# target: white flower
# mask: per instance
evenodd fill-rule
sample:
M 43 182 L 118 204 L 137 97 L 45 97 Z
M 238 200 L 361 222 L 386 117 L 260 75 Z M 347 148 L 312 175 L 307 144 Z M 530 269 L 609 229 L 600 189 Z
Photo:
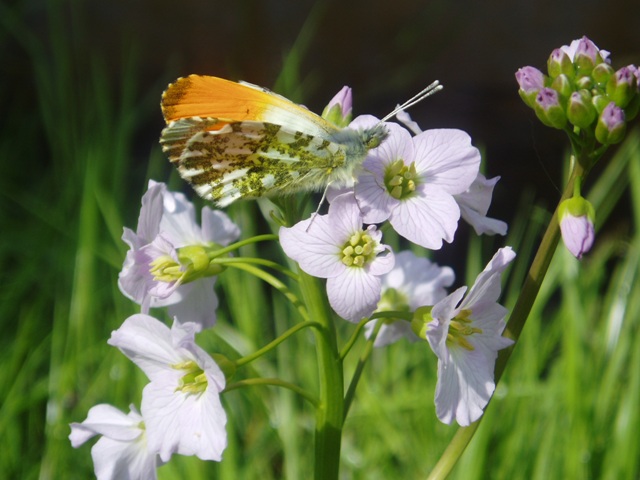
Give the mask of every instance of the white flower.
M 381 286 L 380 276 L 386 273 L 394 266 L 394 256 L 389 247 L 380 243 L 382 234 L 372 225 L 363 231 L 361 214 L 352 194 L 344 194 L 335 198 L 330 205 L 328 215 L 316 215 L 289 228 L 281 227 L 279 232 L 281 245 L 286 255 L 297 262 L 302 270 L 310 275 L 321 278 L 327 278 L 327 293 L 330 304 L 337 314 L 348 321 L 356 322 L 372 314 L 380 298 Z
M 150 307 L 160 307 L 169 306 L 169 314 L 184 321 L 195 322 L 205 327 L 214 326 L 218 301 L 213 289 L 216 280 L 214 276 L 203 275 L 195 280 L 183 283 L 188 273 L 179 260 L 178 249 L 195 246 L 227 245 L 239 237 L 239 229 L 223 212 L 202 208 L 202 228 L 195 222 L 195 209 L 182 193 L 168 192 L 165 184 L 150 181 L 148 190 L 143 197 L 136 233 L 125 227 L 122 239 L 129 247 L 118 284 L 123 294 L 142 306 L 142 313 L 148 313 Z
M 484 270 L 477 277 L 467 296 L 463 299 L 466 287 L 460 288 L 434 306 L 431 311 L 432 320 L 427 326 L 426 338 L 438 359 L 438 378 L 435 397 L 436 413 L 441 421 L 448 424 L 455 420 L 463 427 L 479 419 L 495 388 L 494 377 L 494 369 L 498 350 L 505 348 L 512 344 L 512 340 L 501 336 L 505 326 L 504 319 L 508 311 L 497 303 L 501 290 L 500 281 L 501 274 L 516 255 L 509 246 L 497 252 Z
M 447 292 L 445 287 L 449 287 L 454 281 L 454 271 L 449 267 L 441 267 L 427 259 L 422 257 L 418 257 L 410 251 L 403 251 L 396 254 L 394 268 L 382 277 L 382 296 L 376 311 L 414 311 L 421 306 L 432 305 L 446 296 Z M 419 338 L 412 330 L 410 322 L 400 319 L 380 319 L 384 322 L 379 331 L 374 343 L 374 347 L 381 347 L 394 342 L 404 337 L 411 341 L 415 341 Z M 370 337 L 375 326 L 375 322 L 369 322 L 365 327 L 365 333 L 366 339 Z
M 103 435 L 91 449 L 95 474 L 98 480 L 117 480 L 121 479 L 140 480 L 152 480 L 156 478 L 157 455 L 147 449 L 147 439 L 143 419 L 133 405 L 130 408 L 130 414 L 125 414 L 115 407 L 105 404 L 99 404 L 90 409 L 86 420 L 81 423 L 72 423 L 69 438 L 73 447 L 77 448 L 96 435 Z
M 452 243 L 460 215 L 460 210 L 453 197 L 467 190 L 477 175 L 480 162 L 480 153 L 471 144 L 470 137 L 463 131 L 451 129 L 427 130 L 413 137 L 407 130 L 394 123 L 386 124 L 390 135 L 379 147 L 371 150 L 363 163 L 363 171 L 355 186 L 355 193 L 365 223 L 379 223 L 387 220 L 400 235 L 417 244 L 429 249 L 440 249 L 443 240 Z M 353 128 L 366 128 L 379 122 L 373 116 L 360 116 L 349 126 Z
M 113 332 L 108 343 L 118 348 L 144 371 L 150 381 L 143 391 L 141 410 L 145 420 L 149 450 L 158 453 L 163 461 L 168 461 L 173 453 L 196 456 L 204 460 L 220 460 L 227 443 L 225 427 L 226 423 L 226 414 L 221 405 L 219 394 L 225 387 L 225 376 L 213 359 L 203 350 L 195 344 L 194 338 L 197 327 L 192 323 L 181 324 L 175 321 L 171 330 L 161 322 L 147 315 L 137 314 L 128 318 L 119 329 Z

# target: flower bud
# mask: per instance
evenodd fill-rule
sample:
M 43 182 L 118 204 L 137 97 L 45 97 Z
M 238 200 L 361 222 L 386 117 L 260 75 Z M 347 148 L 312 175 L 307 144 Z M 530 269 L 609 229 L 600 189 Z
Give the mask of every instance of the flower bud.
M 634 96 L 638 94 L 638 87 L 636 78 L 631 68 L 623 67 L 610 77 L 606 85 L 606 92 L 610 99 L 614 101 L 616 105 L 622 108 L 627 106 Z
M 520 95 L 523 100 L 528 106 L 533 108 L 536 96 L 540 90 L 544 87 L 545 75 L 539 70 L 529 65 L 518 70 L 515 75 L 518 83 L 520 87 L 519 92 Z
M 576 79 L 575 84 L 575 85 L 578 90 L 581 89 L 591 90 L 594 86 L 594 81 L 592 77 L 587 75 L 583 75 Z
M 593 123 L 597 116 L 596 110 L 592 102 L 592 98 L 590 92 L 587 90 L 579 90 L 579 91 L 572 93 L 569 99 L 567 110 L 567 119 L 575 126 L 583 129 L 588 127 Z
M 619 143 L 624 137 L 626 130 L 625 112 L 613 102 L 610 102 L 605 108 L 600 115 L 596 126 L 595 135 L 597 140 L 604 145 Z
M 575 257 L 579 259 L 590 250 L 593 244 L 595 233 L 594 229 L 595 215 L 595 211 L 592 205 L 587 200 L 580 196 L 576 196 L 562 202 L 559 207 L 558 214 L 561 232 L 564 244 Z
M 576 67 L 577 72 L 582 75 L 589 75 L 595 66 L 603 61 L 599 54 L 599 49 L 591 40 L 584 36 L 578 42 L 573 60 Z
M 599 116 L 604 110 L 611 102 L 609 98 L 605 95 L 594 95 L 592 98 L 592 103 L 594 106 Z
M 553 50 L 547 62 L 548 75 L 552 78 L 554 78 L 562 74 L 566 75 L 572 79 L 575 74 L 575 68 L 570 57 L 562 49 L 558 48 Z
M 549 88 L 545 88 L 540 91 L 536 97 L 534 108 L 536 114 L 543 124 L 554 128 L 561 129 L 566 125 L 566 115 L 559 101 L 559 94 L 553 89 Z
M 346 127 L 351 122 L 352 116 L 352 91 L 350 87 L 344 86 L 330 101 L 323 111 L 322 117 L 328 121 L 339 127 Z
M 561 74 L 552 81 L 551 87 L 559 93 L 560 97 L 563 101 L 566 101 L 573 91 L 573 87 L 568 77 L 564 74 Z
M 603 62 L 595 66 L 591 74 L 592 79 L 598 86 L 603 87 L 608 83 L 610 77 L 615 73 L 612 67 L 607 63 Z

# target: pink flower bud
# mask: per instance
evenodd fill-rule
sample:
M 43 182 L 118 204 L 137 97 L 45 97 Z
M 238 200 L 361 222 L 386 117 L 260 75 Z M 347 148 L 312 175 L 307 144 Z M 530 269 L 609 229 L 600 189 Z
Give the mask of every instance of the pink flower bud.
M 585 199 L 581 196 L 577 196 L 562 202 L 559 207 L 559 219 L 562 238 L 565 245 L 574 256 L 579 259 L 590 250 L 593 244 L 595 235 L 594 225 L 595 217 L 595 212 L 592 205 Z

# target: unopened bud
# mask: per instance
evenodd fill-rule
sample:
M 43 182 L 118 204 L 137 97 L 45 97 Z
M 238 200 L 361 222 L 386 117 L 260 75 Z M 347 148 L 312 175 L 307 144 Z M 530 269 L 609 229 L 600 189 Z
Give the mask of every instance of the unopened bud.
M 633 98 L 634 96 L 638 95 L 638 87 L 636 77 L 631 69 L 627 67 L 622 67 L 611 76 L 606 86 L 606 93 L 615 104 L 621 108 L 625 108 Z
M 562 74 L 566 75 L 570 78 L 573 78 L 575 74 L 575 68 L 570 57 L 561 49 L 557 47 L 551 54 L 547 62 L 548 75 L 552 78 L 554 78 Z
M 561 203 L 558 210 L 558 215 L 562 237 L 565 245 L 574 256 L 579 259 L 582 258 L 583 254 L 589 251 L 593 245 L 595 233 L 594 229 L 595 215 L 595 211 L 592 205 L 587 200 L 580 196 L 576 196 Z
M 583 129 L 589 127 L 595 120 L 597 116 L 596 110 L 592 102 L 592 97 L 588 90 L 579 90 L 579 91 L 572 93 L 569 99 L 567 110 L 567 119 L 575 126 Z
M 596 126 L 595 135 L 597 140 L 604 145 L 619 143 L 624 137 L 626 130 L 625 112 L 613 102 L 610 102 L 600 115 Z
M 541 121 L 546 125 L 554 128 L 561 129 L 565 127 L 567 121 L 565 112 L 560 103 L 558 94 L 554 89 L 548 88 L 544 88 L 537 94 L 534 109 L 536 114 Z
M 526 66 L 518 70 L 515 75 L 518 83 L 520 87 L 519 92 L 520 95 L 523 100 L 528 106 L 533 108 L 536 96 L 541 89 L 544 88 L 545 76 L 540 70 L 530 66 Z
M 327 105 L 323 111 L 322 116 L 325 119 L 339 127 L 346 127 L 351 122 L 352 116 L 352 91 L 350 87 L 344 86 L 331 100 Z

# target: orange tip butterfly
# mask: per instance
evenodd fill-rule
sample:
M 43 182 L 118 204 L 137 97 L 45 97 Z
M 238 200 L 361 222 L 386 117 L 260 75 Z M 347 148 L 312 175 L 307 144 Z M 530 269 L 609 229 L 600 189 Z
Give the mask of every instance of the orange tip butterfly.
M 237 199 L 288 194 L 296 192 L 321 190 L 330 185 L 341 186 L 353 181 L 357 169 L 365 159 L 369 150 L 378 146 L 385 140 L 388 134 L 384 121 L 442 88 L 436 81 L 385 117 L 374 127 L 363 129 L 339 128 L 316 114 L 267 89 L 245 82 L 238 83 L 211 76 L 190 75 L 170 84 L 162 96 L 161 107 L 167 126 L 162 132 L 160 142 L 170 161 L 176 165 L 181 176 L 190 183 L 199 195 L 214 202 L 218 207 L 225 207 Z

